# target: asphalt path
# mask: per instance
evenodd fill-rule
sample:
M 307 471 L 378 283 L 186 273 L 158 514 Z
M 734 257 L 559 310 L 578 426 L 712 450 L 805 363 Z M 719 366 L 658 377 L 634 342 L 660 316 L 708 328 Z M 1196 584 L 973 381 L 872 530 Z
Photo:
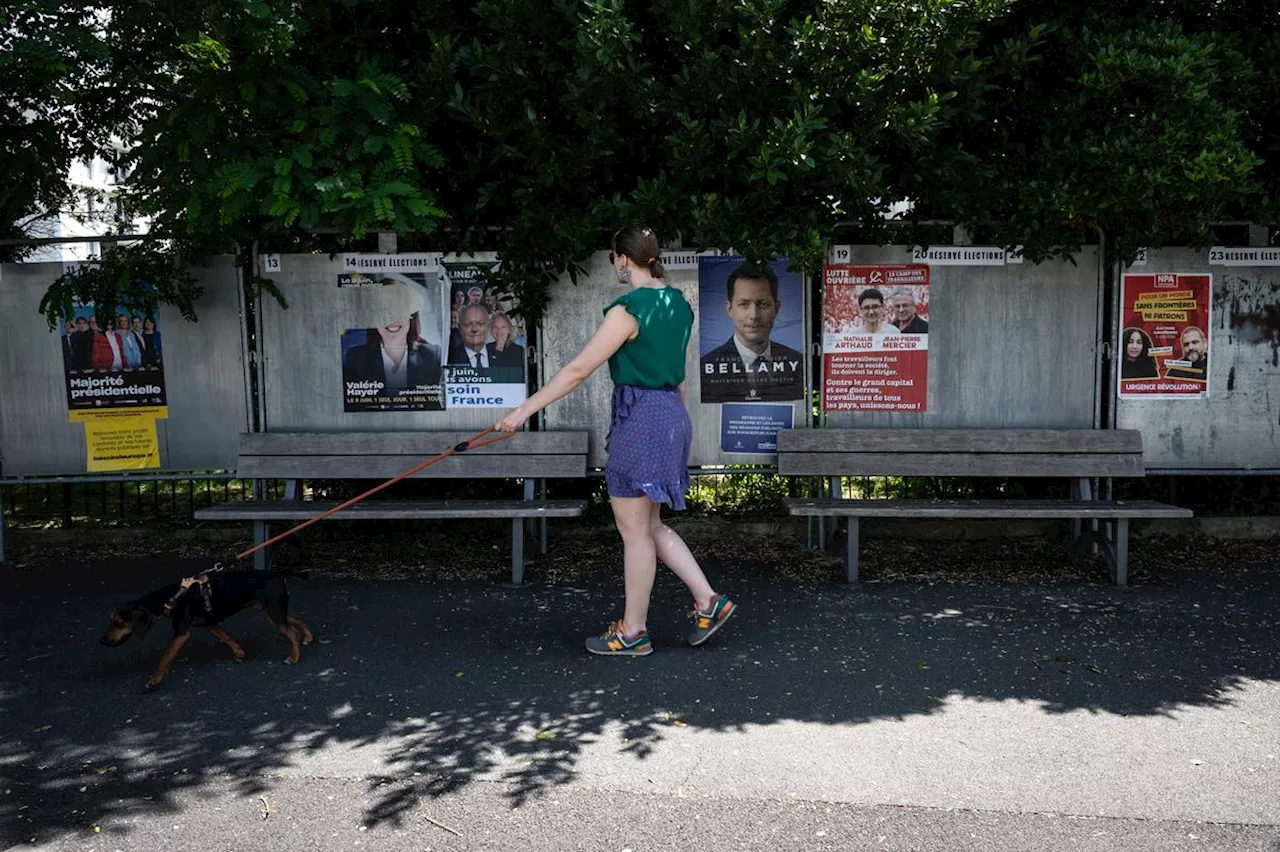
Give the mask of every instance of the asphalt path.
M 1280 565 L 1233 571 L 1191 565 L 1150 586 L 1064 585 L 800 585 L 708 565 L 713 580 L 742 604 L 741 614 L 704 648 L 686 646 L 688 599 L 669 574 L 659 579 L 650 620 L 656 653 L 641 659 L 594 658 L 581 643 L 620 612 L 620 585 L 608 579 L 583 587 L 432 581 L 336 581 L 319 574 L 292 584 L 294 605 L 317 635 L 297 666 L 285 666 L 286 644 L 258 613 L 242 613 L 224 625 L 249 654 L 240 664 L 209 634 L 196 634 L 159 690 L 142 689 L 166 641 L 165 630 L 115 649 L 98 644 L 110 607 L 201 565 L 161 560 L 106 561 L 0 574 L 0 849 L 599 849 L 1222 849 L 1280 851 Z

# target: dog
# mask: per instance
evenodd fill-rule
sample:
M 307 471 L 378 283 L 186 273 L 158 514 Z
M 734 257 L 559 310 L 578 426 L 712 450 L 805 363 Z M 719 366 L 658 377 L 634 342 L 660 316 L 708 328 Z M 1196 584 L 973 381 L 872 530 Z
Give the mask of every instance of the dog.
M 158 619 L 167 617 L 172 627 L 173 637 L 146 685 L 147 691 L 154 690 L 163 681 L 178 653 L 189 638 L 193 627 L 202 627 L 230 648 L 236 663 L 245 659 L 244 649 L 218 625 L 227 618 L 250 607 L 260 607 L 273 626 L 291 643 L 291 653 L 284 662 L 291 665 L 300 661 L 301 645 L 309 645 L 314 639 L 311 631 L 298 615 L 289 611 L 289 596 L 286 578 L 294 576 L 306 579 L 308 572 L 296 570 L 254 571 L 203 574 L 156 589 L 110 612 L 110 626 L 101 638 L 101 644 L 117 647 L 133 636 L 143 639 Z

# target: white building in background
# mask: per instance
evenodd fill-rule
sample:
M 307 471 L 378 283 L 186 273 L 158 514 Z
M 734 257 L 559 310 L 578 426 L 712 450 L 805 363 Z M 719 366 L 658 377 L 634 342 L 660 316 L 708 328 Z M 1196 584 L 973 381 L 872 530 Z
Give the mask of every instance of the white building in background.
M 94 238 L 110 232 L 139 234 L 148 232 L 149 221 L 139 220 L 127 225 L 115 226 L 115 193 L 127 177 L 126 171 L 96 156 L 91 162 L 76 161 L 69 170 L 68 183 L 89 192 L 78 194 L 72 208 L 39 220 L 27 229 L 30 236 L 43 239 L 85 237 L 83 241 L 74 240 L 63 243 L 40 245 L 22 260 L 26 263 L 55 262 L 76 263 L 101 255 L 102 244 Z

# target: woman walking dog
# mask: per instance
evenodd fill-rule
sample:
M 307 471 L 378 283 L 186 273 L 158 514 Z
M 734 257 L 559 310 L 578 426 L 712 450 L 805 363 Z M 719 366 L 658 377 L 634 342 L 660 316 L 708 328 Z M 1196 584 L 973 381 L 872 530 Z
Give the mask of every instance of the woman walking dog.
M 683 398 L 686 355 L 694 314 L 680 290 L 665 283 L 657 236 L 648 227 L 626 226 L 614 235 L 610 260 L 617 280 L 631 289 L 605 307 L 603 321 L 586 346 L 541 389 L 497 422 L 497 430 L 511 432 L 520 428 L 531 416 L 574 390 L 607 360 L 614 387 L 605 476 L 615 520 L 624 544 L 625 608 L 623 618 L 610 624 L 604 635 L 587 638 L 586 649 L 599 655 L 644 656 L 653 651 L 646 623 L 651 593 L 659 557 L 685 584 L 694 598 L 694 627 L 687 639 L 693 645 L 703 644 L 736 610 L 736 604 L 713 590 L 699 565 L 680 536 L 661 521 L 661 504 L 683 511 L 689 482 L 688 467 L 692 426 Z

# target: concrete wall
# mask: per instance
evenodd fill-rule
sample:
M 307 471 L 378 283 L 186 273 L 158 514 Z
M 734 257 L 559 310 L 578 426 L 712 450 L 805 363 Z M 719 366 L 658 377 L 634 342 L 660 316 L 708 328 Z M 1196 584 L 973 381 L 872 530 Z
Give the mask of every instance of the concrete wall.
M 930 266 L 930 286 L 928 406 L 926 412 L 844 412 L 827 415 L 826 425 L 837 428 L 936 428 L 959 427 L 994 428 L 1088 428 L 1095 425 L 1099 364 L 1101 271 L 1097 248 L 1085 247 L 1074 264 L 1056 262 L 1039 265 L 1025 263 L 996 266 Z M 912 264 L 909 246 L 853 246 L 849 264 Z
M 283 309 L 269 296 L 264 296 L 261 311 L 262 335 L 260 350 L 265 406 L 264 431 L 329 431 L 478 430 L 493 425 L 505 409 L 492 408 L 433 411 L 343 411 L 341 336 L 348 323 L 342 294 L 336 283 L 343 270 L 340 256 L 316 255 L 282 255 L 280 272 L 269 275 L 286 299 L 289 308 Z M 439 331 L 426 329 L 429 342 L 440 346 Z M 488 260 L 495 256 L 480 253 L 460 259 Z
M 1211 325 L 1209 337 L 1209 398 L 1190 400 L 1116 398 L 1114 426 L 1141 430 L 1144 436 L 1145 464 L 1150 469 L 1187 472 L 1218 470 L 1280 469 L 1280 267 L 1232 267 L 1209 265 L 1206 252 L 1180 249 L 1149 250 L 1146 266 L 1125 268 L 1122 272 L 1212 274 Z M 1111 375 L 1108 393 L 1116 394 L 1115 376 Z M 1119 328 L 1109 330 L 1119 348 Z
M 238 434 L 247 428 L 243 348 L 239 310 L 240 279 L 232 258 L 223 256 L 190 270 L 205 289 L 196 306 L 198 322 L 189 324 L 174 308 L 162 307 L 157 322 L 163 338 L 165 379 L 169 419 L 156 421 L 162 469 L 184 471 L 234 467 Z M 62 272 L 61 263 L 5 265 L 0 272 L 0 315 L 6 319 L 0 339 L 0 470 L 5 476 L 85 473 L 86 449 L 83 424 L 69 422 L 60 334 L 49 330 L 38 308 L 43 294 Z
M 602 321 L 604 307 L 627 290 L 614 277 L 605 252 L 597 252 L 585 264 L 588 273 L 575 285 L 566 277 L 553 288 L 543 331 L 543 371 L 548 380 L 580 351 Z M 723 404 L 701 403 L 699 371 L 698 269 L 668 269 L 667 277 L 671 284 L 680 289 L 695 311 L 693 334 L 686 355 L 686 402 L 694 428 L 690 462 L 692 466 L 738 464 L 773 464 L 777 457 L 722 452 L 720 448 L 720 421 Z M 613 387 L 605 364 L 572 394 L 546 409 L 546 425 L 552 429 L 584 429 L 590 432 L 589 464 L 602 467 L 606 458 L 604 444 L 610 420 L 610 400 Z M 810 419 L 805 401 L 799 400 L 792 403 L 796 428 L 808 427 Z M 809 338 L 808 310 L 806 310 L 805 339 Z M 812 381 L 806 374 L 806 387 L 811 387 Z
M 1119 346 L 1119 329 L 1101 327 L 1101 272 L 1097 249 L 1087 248 L 1071 263 L 931 267 L 928 412 L 920 413 L 844 413 L 825 416 L 828 427 L 1092 427 L 1104 394 L 1115 401 L 1111 426 L 1143 431 L 1149 470 L 1190 471 L 1280 469 L 1280 267 L 1209 267 L 1204 251 L 1150 250 L 1147 265 L 1129 271 L 1212 273 L 1211 390 L 1207 400 L 1117 399 L 1115 376 L 1098 373 L 1100 340 Z M 267 431 L 482 429 L 497 420 L 499 409 L 460 409 L 420 412 L 343 412 L 339 339 L 345 324 L 337 281 L 342 261 L 323 255 L 287 255 L 273 278 L 291 305 L 285 311 L 267 297 L 261 307 L 260 365 Z M 187 323 L 170 307 L 161 310 L 170 419 L 158 422 L 162 466 L 169 471 L 234 467 L 237 435 L 248 427 L 237 270 L 228 256 L 192 270 L 205 286 L 197 324 Z M 39 300 L 61 270 L 60 264 L 6 264 L 0 272 L 0 314 L 7 318 L 0 346 L 0 472 L 7 476 L 81 473 L 85 465 L 84 426 L 68 422 L 59 338 L 38 313 Z M 566 278 L 553 287 L 543 329 L 532 333 L 541 350 L 543 378 L 549 378 L 580 350 L 600 322 L 603 307 L 621 293 L 602 251 L 589 259 L 586 276 L 575 285 Z M 545 411 L 546 428 L 589 430 L 592 465 L 603 465 L 611 383 L 604 367 L 573 394 Z M 689 410 L 694 422 L 693 465 L 771 464 L 771 457 L 727 454 L 720 450 L 720 405 L 701 403 L 697 378 L 698 327 L 696 322 L 687 360 Z M 850 263 L 910 263 L 907 246 L 853 246 Z M 668 276 L 698 310 L 697 269 L 676 269 Z M 820 305 L 805 306 L 805 338 L 820 317 Z M 799 400 L 793 404 L 797 428 L 809 425 L 808 406 Z M 808 387 L 820 387 L 820 377 L 807 376 Z

